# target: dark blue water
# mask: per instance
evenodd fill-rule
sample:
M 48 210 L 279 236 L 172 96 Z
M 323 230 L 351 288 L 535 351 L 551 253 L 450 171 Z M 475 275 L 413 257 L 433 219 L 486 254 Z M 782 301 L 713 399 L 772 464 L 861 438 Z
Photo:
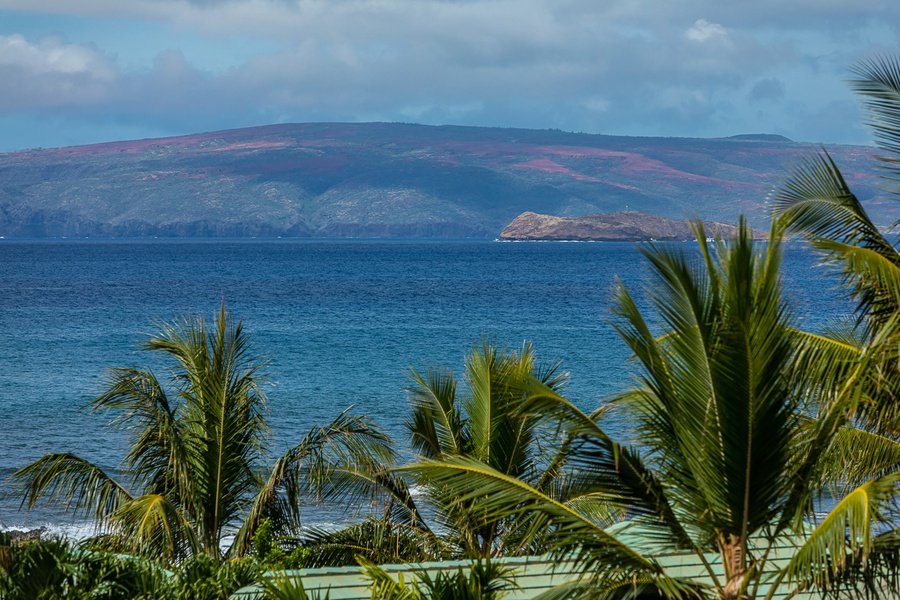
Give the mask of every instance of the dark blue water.
M 260 352 L 270 355 L 273 387 L 269 390 L 271 421 L 279 448 L 295 443 L 313 423 L 326 423 L 351 404 L 357 412 L 371 415 L 399 439 L 407 411 L 405 391 L 409 368 L 435 364 L 459 369 L 467 350 L 483 335 L 514 348 L 531 339 L 540 357 L 562 361 L 572 380 L 567 395 L 586 411 L 630 381 L 626 351 L 607 321 L 611 292 L 616 275 L 637 293 L 647 272 L 633 245 L 613 243 L 378 242 L 241 241 L 237 242 L 20 242 L 4 240 L 0 250 L 0 527 L 33 526 L 53 518 L 44 513 L 21 514 L 3 478 L 48 451 L 70 450 L 112 469 L 122 455 L 120 437 L 102 428 L 103 420 L 78 409 L 100 390 L 104 368 L 147 363 L 148 358 L 133 349 L 153 328 L 153 318 L 170 319 L 182 313 L 212 314 L 223 300 L 255 336 Z M 847 311 L 809 253 L 795 245 L 786 254 L 785 283 L 808 327 Z

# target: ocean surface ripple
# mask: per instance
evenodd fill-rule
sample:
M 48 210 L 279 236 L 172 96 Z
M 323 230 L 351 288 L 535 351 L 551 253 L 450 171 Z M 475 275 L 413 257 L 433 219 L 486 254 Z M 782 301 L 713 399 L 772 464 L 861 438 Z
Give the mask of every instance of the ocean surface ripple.
M 313 424 L 328 422 L 347 406 L 372 417 L 403 443 L 409 369 L 440 364 L 461 371 L 464 355 L 483 336 L 514 348 L 529 339 L 542 359 L 559 360 L 572 377 L 567 396 L 587 411 L 632 381 L 627 351 L 608 322 L 611 293 L 617 276 L 638 296 L 648 273 L 633 243 L 559 244 L 512 244 L 475 241 L 155 241 L 149 242 L 0 240 L 0 329 L 3 339 L 0 361 L 0 528 L 60 527 L 79 536 L 86 524 L 68 521 L 52 510 L 19 511 L 20 495 L 5 481 L 11 472 L 50 451 L 72 451 L 114 471 L 123 455 L 123 436 L 103 428 L 105 418 L 79 409 L 101 390 L 105 368 L 155 363 L 134 349 L 159 322 L 190 313 L 213 314 L 223 300 L 254 336 L 259 351 L 271 357 L 269 398 L 274 453 L 296 443 Z M 785 284 L 804 326 L 814 328 L 850 312 L 810 253 L 801 245 L 791 245 L 786 253 Z M 310 513 L 312 522 L 330 523 L 336 516 L 325 510 Z

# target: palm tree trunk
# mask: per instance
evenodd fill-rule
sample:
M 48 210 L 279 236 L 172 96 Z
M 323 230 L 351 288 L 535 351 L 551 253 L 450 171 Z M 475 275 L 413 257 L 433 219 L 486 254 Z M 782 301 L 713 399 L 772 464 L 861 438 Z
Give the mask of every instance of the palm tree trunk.
M 750 598 L 745 594 L 741 594 L 744 587 L 744 582 L 747 570 L 745 564 L 745 545 L 743 540 L 740 536 L 730 533 L 728 542 L 724 544 L 724 540 L 720 540 L 722 554 L 725 565 L 727 581 L 723 591 L 725 600 L 736 600 Z

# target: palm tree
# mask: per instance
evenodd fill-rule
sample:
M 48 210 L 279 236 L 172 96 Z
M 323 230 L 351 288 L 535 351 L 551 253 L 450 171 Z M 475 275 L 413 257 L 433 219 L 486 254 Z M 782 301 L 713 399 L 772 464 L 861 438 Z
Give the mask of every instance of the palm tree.
M 567 374 L 560 372 L 560 363 L 538 364 L 531 344 L 524 344 L 519 352 L 505 351 L 483 339 L 480 346 L 473 348 L 465 362 L 465 387 L 461 389 L 452 370 L 429 369 L 422 373 L 412 370 L 413 385 L 410 390 L 412 413 L 406 427 L 411 434 L 412 448 L 419 458 L 440 461 L 446 458 L 463 457 L 483 463 L 498 471 L 549 493 L 555 493 L 564 459 L 555 429 L 548 432 L 545 421 L 519 410 L 527 389 L 535 382 L 559 393 L 567 382 Z M 448 541 L 461 548 L 466 556 L 485 558 L 492 556 L 519 553 L 535 541 L 524 521 L 484 519 L 477 504 L 452 502 L 441 486 L 426 486 L 426 498 L 450 532 Z
M 439 461 L 462 457 L 479 462 L 561 500 L 577 503 L 612 522 L 616 517 L 580 489 L 577 481 L 563 478 L 569 443 L 557 424 L 519 411 L 528 391 L 536 384 L 560 393 L 568 379 L 558 363 L 540 364 L 530 344 L 514 352 L 483 339 L 466 357 L 464 379 L 461 384 L 452 370 L 433 368 L 412 372 L 409 393 L 412 412 L 407 424 L 413 452 L 420 459 Z M 380 515 L 339 531 L 308 531 L 302 539 L 310 553 L 307 565 L 355 564 L 357 554 L 372 562 L 420 561 L 450 557 L 486 558 L 500 555 L 531 554 L 540 551 L 544 520 L 538 517 L 493 519 L 486 517 L 477 502 L 455 502 L 442 486 L 424 482 L 416 499 L 409 494 L 409 483 L 390 470 L 397 464 L 385 464 L 375 473 L 341 471 L 343 481 L 333 489 L 343 502 L 356 502 L 349 492 L 372 494 L 380 491 L 387 502 Z
M 563 502 L 488 465 L 463 457 L 421 462 L 408 468 L 434 484 L 443 486 L 458 503 L 475 502 L 491 519 L 538 512 L 549 521 L 548 537 L 561 556 L 583 565 L 586 579 L 567 585 L 559 594 L 591 593 L 594 597 L 666 597 L 771 598 L 778 586 L 794 591 L 832 586 L 870 554 L 877 519 L 895 497 L 899 473 L 872 477 L 842 497 L 823 520 L 815 525 L 813 500 L 820 491 L 820 473 L 829 466 L 823 460 L 840 427 L 859 402 L 859 384 L 843 367 L 820 363 L 814 375 L 799 368 L 810 363 L 780 290 L 781 232 L 775 222 L 766 249 L 754 246 L 749 228 L 743 219 L 736 239 L 709 247 L 702 224 L 694 224 L 699 254 L 678 245 L 644 245 L 640 249 L 652 267 L 653 279 L 647 291 L 655 319 L 647 321 L 630 294 L 620 283 L 615 298 L 615 325 L 641 367 L 635 386 L 613 401 L 632 415 L 642 447 L 634 448 L 615 443 L 594 416 L 584 414 L 549 387 L 533 386 L 526 410 L 563 421 L 573 439 L 568 461 L 569 479 L 577 480 L 586 492 L 629 514 L 646 543 L 639 546 L 577 504 Z M 698 579 L 670 573 L 654 556 L 668 552 L 691 553 L 702 566 L 706 576 Z M 840 372 L 842 388 L 813 386 L 810 378 Z M 773 562 L 778 546 L 796 545 L 788 564 Z M 828 395 L 827 409 L 816 419 L 805 418 L 811 403 L 818 403 Z M 861 362 L 854 369 L 859 374 L 867 368 Z
M 66 509 L 95 520 L 108 547 L 178 560 L 199 553 L 218 558 L 229 534 L 235 537 L 224 552 L 229 557 L 242 555 L 261 520 L 268 517 L 278 533 L 296 533 L 301 517 L 298 503 L 303 495 L 329 489 L 329 470 L 349 464 L 384 463 L 394 461 L 390 438 L 366 418 L 349 415 L 346 411 L 325 427 L 316 427 L 266 471 L 266 449 L 271 434 L 266 422 L 266 400 L 262 385 L 266 360 L 254 354 L 252 340 L 239 321 L 234 321 L 223 304 L 213 324 L 200 317 L 187 317 L 174 323 L 161 323 L 157 332 L 140 347 L 168 361 L 168 388 L 150 368 L 129 367 L 110 370 L 107 390 L 89 404 L 92 410 L 112 413 L 110 425 L 130 435 L 130 448 L 124 459 L 121 480 L 87 460 L 66 452 L 48 454 L 13 474 L 13 478 L 24 487 L 23 504 L 30 508 L 40 501 L 61 501 Z
M 802 159 L 772 197 L 774 213 L 787 221 L 788 231 L 800 234 L 820 253 L 829 269 L 840 277 L 849 297 L 856 302 L 856 316 L 850 323 L 833 325 L 820 339 L 809 341 L 822 353 L 828 353 L 849 365 L 862 356 L 868 356 L 872 368 L 867 374 L 868 385 L 852 424 L 845 427 L 833 453 L 843 464 L 842 475 L 835 483 L 853 485 L 872 472 L 900 472 L 900 363 L 896 349 L 900 328 L 900 251 L 876 226 L 828 153 L 824 151 L 817 156 Z M 850 83 L 861 96 L 878 147 L 888 155 L 881 157 L 881 176 L 887 185 L 895 186 L 900 176 L 900 57 L 884 57 L 858 64 L 853 70 L 856 78 Z M 900 191 L 894 186 L 892 195 Z

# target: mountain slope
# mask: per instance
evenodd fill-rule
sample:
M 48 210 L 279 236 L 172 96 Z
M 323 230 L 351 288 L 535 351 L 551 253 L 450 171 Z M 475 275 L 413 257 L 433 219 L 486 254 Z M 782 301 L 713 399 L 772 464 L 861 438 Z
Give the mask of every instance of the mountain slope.
M 818 150 L 816 145 L 791 142 L 777 136 L 741 136 L 723 139 L 634 138 L 532 130 L 376 123 L 360 124 L 317 123 L 274 125 L 169 138 L 0 154 L 0 237 L 240 236 L 416 237 L 421 236 L 496 237 L 504 226 L 524 211 L 567 216 L 637 210 L 677 219 L 695 215 L 714 221 L 735 222 L 739 212 L 747 213 L 757 227 L 765 223 L 764 197 L 796 156 Z M 836 146 L 828 147 L 848 179 L 883 223 L 900 217 L 886 197 L 877 195 L 870 147 Z

